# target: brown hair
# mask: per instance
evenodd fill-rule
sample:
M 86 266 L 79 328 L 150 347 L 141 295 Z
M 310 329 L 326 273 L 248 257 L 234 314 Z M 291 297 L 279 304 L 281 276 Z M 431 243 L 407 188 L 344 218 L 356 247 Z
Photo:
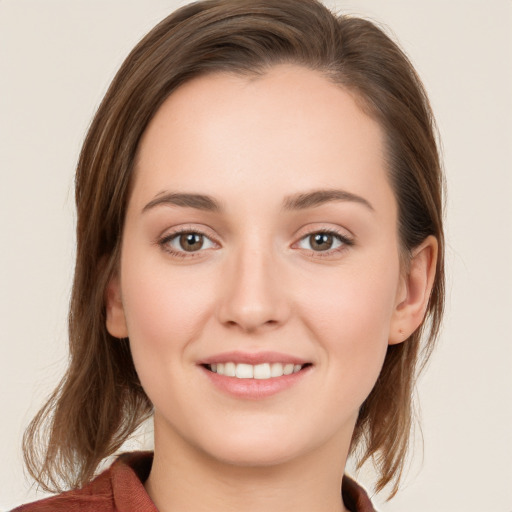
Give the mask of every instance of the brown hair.
M 362 462 L 373 459 L 380 473 L 377 491 L 393 480 L 395 494 L 405 461 L 413 414 L 412 399 L 417 370 L 427 361 L 440 327 L 444 298 L 442 206 L 443 183 L 431 110 L 425 91 L 410 62 L 393 41 L 371 22 L 348 16 L 336 16 L 316 0 L 207 0 L 180 8 L 156 26 L 130 53 L 115 77 L 94 118 L 80 154 L 76 176 L 77 256 L 69 318 L 70 362 L 64 378 L 24 434 L 24 452 L 27 469 L 45 490 L 61 490 L 63 486 L 76 487 L 89 481 L 104 458 L 114 453 L 142 421 L 150 417 L 153 407 L 140 384 L 130 353 L 128 341 L 111 338 L 105 327 L 105 290 L 119 259 L 120 241 L 138 144 L 147 125 L 165 99 L 183 82 L 210 72 L 228 72 L 258 76 L 277 63 L 293 63 L 317 70 L 330 80 L 353 92 L 366 112 L 379 122 L 387 138 L 388 167 L 399 210 L 399 231 L 403 254 L 407 254 L 430 234 L 436 236 L 439 246 L 436 277 L 424 324 L 404 343 L 389 346 L 383 369 L 372 392 L 361 407 L 352 442 L 352 451 L 359 447 Z

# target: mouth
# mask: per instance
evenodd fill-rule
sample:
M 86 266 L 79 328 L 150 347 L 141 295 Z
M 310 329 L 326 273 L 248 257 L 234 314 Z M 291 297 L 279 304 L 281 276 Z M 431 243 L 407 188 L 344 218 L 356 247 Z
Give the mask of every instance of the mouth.
M 310 363 L 300 364 L 273 362 L 266 362 L 254 365 L 246 363 L 237 363 L 229 361 L 222 363 L 203 364 L 203 366 L 208 370 L 221 376 L 232 377 L 238 379 L 249 379 L 266 380 L 273 379 L 298 373 L 312 364 Z
M 294 389 L 310 375 L 314 365 L 312 362 L 290 354 L 269 351 L 265 352 L 251 353 L 243 351 L 234 351 L 210 356 L 197 363 L 210 383 L 218 390 L 232 397 L 245 400 L 260 400 Z

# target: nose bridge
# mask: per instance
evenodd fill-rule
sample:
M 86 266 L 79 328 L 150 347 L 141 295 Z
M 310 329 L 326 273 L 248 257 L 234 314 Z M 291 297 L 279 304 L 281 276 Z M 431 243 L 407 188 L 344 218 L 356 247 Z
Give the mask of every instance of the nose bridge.
M 222 322 L 232 325 L 238 325 L 242 330 L 253 331 L 265 326 L 275 326 L 283 322 L 287 315 L 286 295 L 279 277 L 279 266 L 274 246 L 270 240 L 263 240 L 264 236 L 255 233 L 242 241 L 233 249 L 226 263 L 226 275 L 223 281 L 225 286 L 220 312 Z

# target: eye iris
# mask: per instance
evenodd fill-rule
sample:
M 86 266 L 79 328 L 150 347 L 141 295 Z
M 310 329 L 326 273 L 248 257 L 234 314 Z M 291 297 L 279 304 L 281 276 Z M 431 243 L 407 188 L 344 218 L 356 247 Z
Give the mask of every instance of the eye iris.
M 191 252 L 201 249 L 203 242 L 203 235 L 196 233 L 188 233 L 180 235 L 179 242 L 184 251 Z
M 327 250 L 331 248 L 333 244 L 333 235 L 326 233 L 317 233 L 310 236 L 310 244 L 313 250 L 323 251 Z

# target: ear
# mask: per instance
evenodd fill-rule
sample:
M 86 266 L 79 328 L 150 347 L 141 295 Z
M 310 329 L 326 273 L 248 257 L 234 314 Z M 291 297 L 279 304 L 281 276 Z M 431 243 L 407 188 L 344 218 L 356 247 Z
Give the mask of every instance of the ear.
M 110 280 L 107 286 L 105 295 L 106 311 L 106 326 L 109 333 L 116 338 L 124 338 L 128 337 L 128 333 L 122 300 L 120 282 L 118 275 L 116 273 Z
M 412 257 L 409 263 L 407 274 L 403 276 L 398 292 L 389 335 L 389 345 L 396 344 L 404 341 L 413 334 L 423 321 L 434 282 L 436 268 L 438 249 L 437 239 L 433 236 L 428 236 L 412 253 Z

